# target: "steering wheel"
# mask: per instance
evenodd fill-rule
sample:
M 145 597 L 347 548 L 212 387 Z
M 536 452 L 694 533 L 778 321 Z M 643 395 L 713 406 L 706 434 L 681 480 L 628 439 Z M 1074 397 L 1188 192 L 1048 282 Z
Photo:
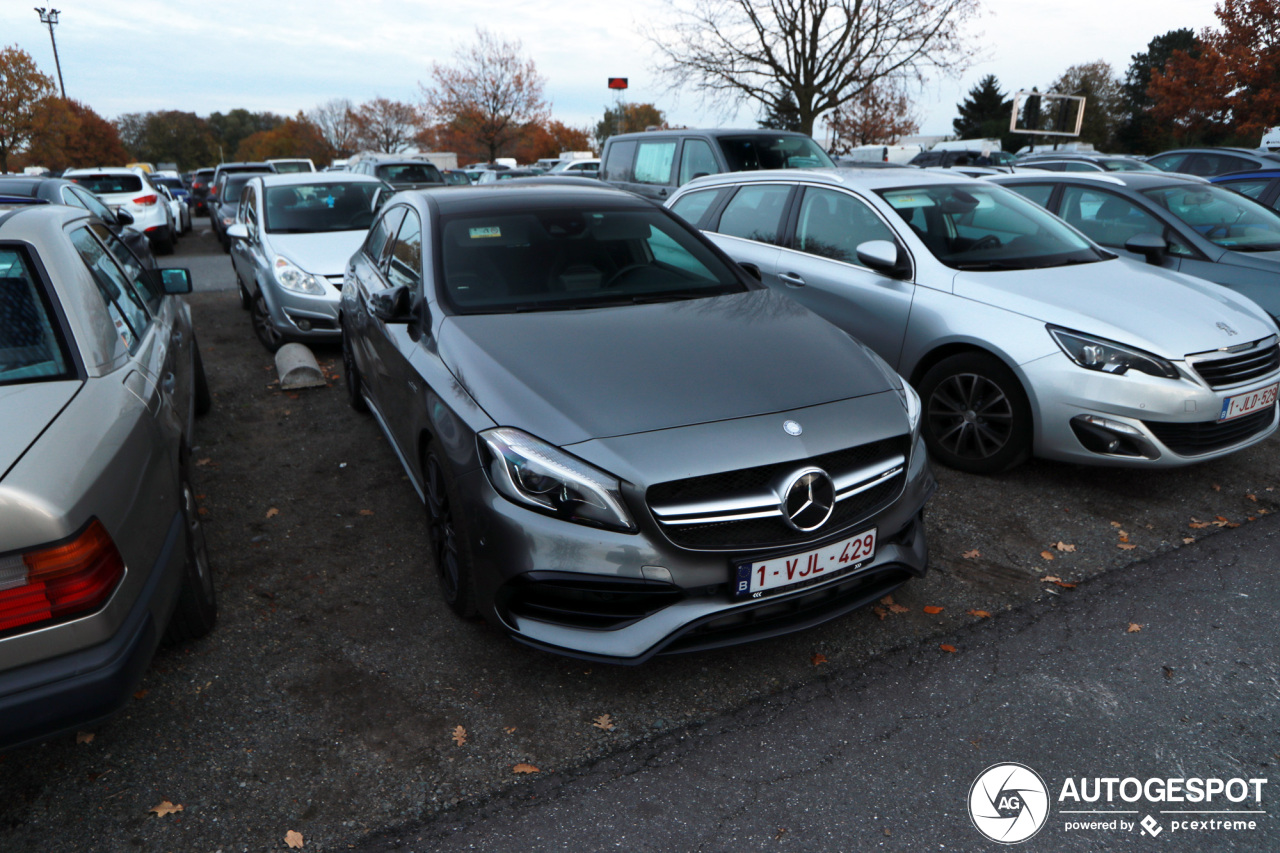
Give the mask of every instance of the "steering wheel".
M 612 275 L 602 286 L 602 288 L 611 288 L 620 285 L 622 280 L 631 273 L 641 269 L 646 269 L 650 265 L 646 263 L 632 263 L 624 266 Z
M 1003 245 L 998 237 L 989 233 L 980 238 L 971 245 L 967 251 L 973 251 L 992 248 L 997 248 Z

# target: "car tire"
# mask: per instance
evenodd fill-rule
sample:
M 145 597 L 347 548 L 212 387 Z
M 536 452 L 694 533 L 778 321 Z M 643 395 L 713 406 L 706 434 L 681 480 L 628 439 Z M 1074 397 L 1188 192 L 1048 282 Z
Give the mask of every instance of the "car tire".
M 154 250 L 156 255 L 168 255 L 173 254 L 175 247 L 175 239 L 172 230 L 166 226 L 164 229 L 160 230 L 154 244 Z
M 341 325 L 341 334 L 344 381 L 347 393 L 348 403 L 353 410 L 363 413 L 368 411 L 368 406 L 363 396 L 363 381 L 355 360 L 348 333 L 344 321 Z
M 208 413 L 212 407 L 212 398 L 208 385 L 207 378 L 198 344 L 193 337 L 193 354 L 194 368 L 193 385 L 194 413 L 198 416 L 202 416 Z
M 240 306 L 242 310 L 249 310 L 252 306 L 252 298 L 248 290 L 237 273 L 236 277 L 239 296 Z
M 1000 360 L 986 353 L 970 352 L 948 357 L 932 367 L 923 377 L 918 388 L 922 402 L 922 432 L 931 456 L 946 466 L 976 474 L 994 474 L 1010 469 L 1031 456 L 1033 428 L 1031 409 L 1025 392 L 1014 373 Z
M 423 482 L 426 501 L 426 511 L 434 561 L 443 599 L 453 612 L 463 618 L 475 617 L 477 611 L 465 520 L 460 512 L 461 502 L 454 477 L 448 462 L 432 445 L 428 449 L 423 466 Z
M 275 327 L 271 317 L 263 295 L 260 290 L 252 299 L 251 306 L 251 315 L 255 335 L 263 346 L 271 353 L 276 353 L 285 342 L 282 335 Z
M 183 577 L 176 604 L 166 631 L 166 637 L 173 642 L 185 642 L 203 637 L 211 631 L 217 621 L 217 603 L 202 523 L 194 491 L 184 462 L 179 491 L 186 536 L 186 558 L 183 568 Z

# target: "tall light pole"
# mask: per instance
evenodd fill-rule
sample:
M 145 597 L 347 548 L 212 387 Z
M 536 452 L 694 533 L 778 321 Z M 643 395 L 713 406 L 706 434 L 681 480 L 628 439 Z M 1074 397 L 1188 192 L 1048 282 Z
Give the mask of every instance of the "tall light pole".
M 64 101 L 66 100 L 66 96 L 54 34 L 54 27 L 58 22 L 60 11 L 56 9 L 46 9 L 42 7 L 36 7 L 35 9 L 38 13 L 42 23 L 48 26 L 52 43 L 61 94 Z

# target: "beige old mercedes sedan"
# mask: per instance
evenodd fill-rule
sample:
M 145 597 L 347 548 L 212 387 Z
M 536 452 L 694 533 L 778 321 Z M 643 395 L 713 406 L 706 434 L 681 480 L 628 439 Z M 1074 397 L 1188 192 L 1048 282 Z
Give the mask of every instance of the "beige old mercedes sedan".
M 0 197 L 0 750 L 84 727 L 118 710 L 136 688 L 162 636 L 188 640 L 209 632 L 217 616 L 214 590 L 187 459 L 195 416 L 211 405 L 188 308 L 179 294 L 191 292 L 190 274 L 184 269 L 149 270 L 99 221 L 76 208 Z

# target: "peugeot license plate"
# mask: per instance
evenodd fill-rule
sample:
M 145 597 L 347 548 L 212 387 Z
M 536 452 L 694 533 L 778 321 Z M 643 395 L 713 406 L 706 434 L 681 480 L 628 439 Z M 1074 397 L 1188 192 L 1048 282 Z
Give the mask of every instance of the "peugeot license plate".
M 854 571 L 869 562 L 875 554 L 877 530 L 873 528 L 846 539 L 800 554 L 779 557 L 752 563 L 742 563 L 737 566 L 735 593 L 737 597 L 757 597 L 789 587 Z
M 1277 399 L 1278 384 L 1273 384 L 1264 388 L 1248 393 L 1224 398 L 1219 418 L 1219 422 L 1250 414 L 1274 405 Z

